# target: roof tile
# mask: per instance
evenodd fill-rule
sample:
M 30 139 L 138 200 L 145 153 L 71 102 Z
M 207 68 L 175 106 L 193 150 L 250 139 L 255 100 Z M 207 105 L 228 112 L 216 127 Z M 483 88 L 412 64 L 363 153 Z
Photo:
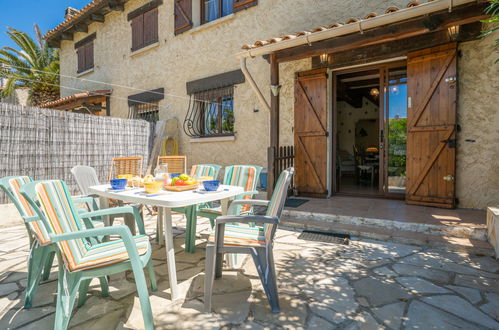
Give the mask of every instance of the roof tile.
M 301 31 L 294 34 L 282 36 L 282 37 L 265 40 L 261 40 L 257 41 L 252 44 L 247 44 L 241 47 L 245 50 L 250 50 L 254 48 L 261 47 L 270 43 L 276 43 L 292 39 L 309 34 L 332 29 L 344 25 L 340 23 L 334 23 L 324 27 L 320 26 L 310 30 L 311 31 Z M 355 18 L 351 18 L 346 21 L 345 24 L 349 24 L 373 18 L 379 16 L 381 16 L 373 12 L 366 15 L 363 19 Z M 393 6 L 387 8 L 382 15 L 389 14 L 395 12 L 399 10 L 399 8 Z M 407 6 L 407 8 L 412 8 L 420 5 L 423 3 L 420 1 L 411 1 Z M 434 0 L 427 0 L 428 3 Z

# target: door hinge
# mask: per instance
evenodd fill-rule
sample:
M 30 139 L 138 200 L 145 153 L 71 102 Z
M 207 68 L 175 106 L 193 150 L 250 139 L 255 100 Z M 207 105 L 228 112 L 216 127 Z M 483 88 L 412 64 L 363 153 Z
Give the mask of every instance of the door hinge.
M 445 140 L 441 140 L 441 142 L 446 143 L 447 143 L 449 148 L 456 148 L 456 139 L 449 139 Z
M 324 135 L 327 137 L 329 137 L 329 131 L 326 131 Z
M 460 124 L 456 124 L 456 126 L 455 127 L 457 132 L 461 132 L 461 128 L 462 129 Z

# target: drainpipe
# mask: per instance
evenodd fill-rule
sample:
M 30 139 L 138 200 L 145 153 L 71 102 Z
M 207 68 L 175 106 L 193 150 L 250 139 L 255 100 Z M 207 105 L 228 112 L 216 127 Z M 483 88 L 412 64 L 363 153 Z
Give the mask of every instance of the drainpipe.
M 246 57 L 240 57 L 240 66 L 243 73 L 256 95 L 260 102 L 270 114 L 271 110 L 270 106 L 260 90 L 253 78 L 250 72 L 248 71 L 246 63 Z

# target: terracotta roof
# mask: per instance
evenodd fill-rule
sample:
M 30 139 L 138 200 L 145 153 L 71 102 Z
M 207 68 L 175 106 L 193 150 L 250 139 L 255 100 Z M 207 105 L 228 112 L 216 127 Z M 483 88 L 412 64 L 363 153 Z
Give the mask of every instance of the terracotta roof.
M 399 8 L 391 6 L 386 9 L 383 14 L 371 13 L 367 14 L 364 18 L 350 18 L 344 23 L 335 23 L 331 24 L 326 27 L 322 26 L 317 27 L 310 30 L 297 32 L 298 33 L 283 36 L 266 40 L 260 40 L 256 41 L 252 44 L 247 44 L 241 47 L 246 51 L 267 45 L 271 43 L 275 43 L 296 38 L 305 35 L 307 35 L 322 31 L 329 30 L 348 24 L 370 19 L 371 18 L 383 15 L 387 15 L 399 10 Z M 420 5 L 423 3 L 420 1 L 411 1 L 407 6 L 407 8 L 412 8 Z M 427 0 L 428 3 L 434 0 Z
M 103 4 L 107 3 L 108 0 L 93 0 L 81 9 L 71 13 L 71 15 L 68 15 L 66 19 L 56 27 L 50 30 L 45 34 L 44 38 L 45 40 L 49 39 L 59 32 L 64 30 L 64 29 L 69 27 L 79 19 L 89 12 Z
M 99 96 L 107 96 L 111 94 L 113 90 L 106 89 L 104 90 L 98 90 L 80 93 L 74 94 L 54 101 L 48 102 L 39 106 L 39 107 L 44 108 L 57 108 L 70 103 L 77 101 L 82 101 L 90 97 Z

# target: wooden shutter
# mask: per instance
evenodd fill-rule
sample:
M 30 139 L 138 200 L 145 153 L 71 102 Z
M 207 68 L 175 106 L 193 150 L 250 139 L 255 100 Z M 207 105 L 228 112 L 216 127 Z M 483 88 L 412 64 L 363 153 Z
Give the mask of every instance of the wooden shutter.
M 158 42 L 158 7 L 144 13 L 144 42 L 143 46 L 145 46 Z
M 89 41 L 84 47 L 85 47 L 85 70 L 88 70 L 94 67 L 94 52 L 93 41 Z
M 144 15 L 140 15 L 135 17 L 131 20 L 132 38 L 132 46 L 131 50 L 134 51 L 139 49 L 143 47 L 144 43 L 143 33 L 144 23 Z
M 233 0 L 233 11 L 236 12 L 250 7 L 255 6 L 258 4 L 258 0 Z
M 174 17 L 175 15 L 174 24 L 174 31 L 175 35 L 179 34 L 188 30 L 192 28 L 193 25 L 192 20 L 192 0 L 174 0 Z
M 299 77 L 295 78 L 294 131 L 295 159 L 296 172 L 295 177 L 295 185 L 300 195 L 322 197 L 327 197 L 327 137 L 327 76 L 325 73 Z
M 456 76 L 457 72 L 456 49 L 456 44 L 454 43 L 408 54 L 408 98 L 407 153 L 407 186 L 406 199 L 407 203 L 451 208 L 455 206 L 455 184 L 456 126 L 456 101 L 457 91 Z
M 83 72 L 84 70 L 85 63 L 84 62 L 84 58 L 85 54 L 84 47 L 81 47 L 76 50 L 77 56 L 77 73 Z

